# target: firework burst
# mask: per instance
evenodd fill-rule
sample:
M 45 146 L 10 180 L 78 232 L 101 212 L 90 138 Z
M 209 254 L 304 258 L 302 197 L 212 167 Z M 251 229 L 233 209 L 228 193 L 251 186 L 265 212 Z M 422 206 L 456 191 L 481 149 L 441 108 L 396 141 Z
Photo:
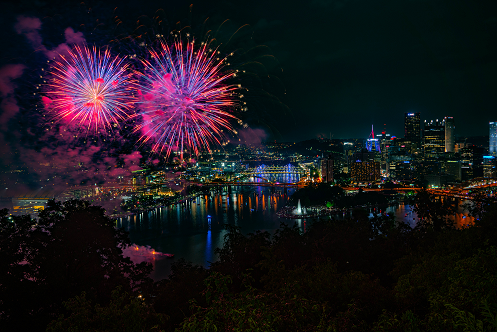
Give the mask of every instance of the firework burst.
M 185 42 L 176 39 L 171 47 L 162 40 L 158 45 L 159 50 L 150 49 L 150 60 L 143 60 L 144 69 L 143 78 L 143 92 L 139 93 L 141 100 L 139 106 L 143 120 L 136 130 L 142 133 L 140 140 L 145 144 L 149 139 L 152 143 L 152 151 L 159 153 L 165 153 L 167 158 L 174 151 L 178 151 L 182 159 L 183 153 L 187 148 L 192 154 L 198 155 L 201 150 L 211 151 L 211 144 L 223 144 L 228 134 L 236 132 L 230 123 L 231 120 L 239 120 L 230 112 L 238 105 L 236 92 L 239 86 L 231 84 L 227 84 L 227 80 L 235 76 L 237 72 L 225 70 L 227 58 L 220 57 L 218 49 L 211 49 L 208 43 L 202 43 L 197 49 L 194 40 Z
M 95 47 L 91 48 L 75 46 L 67 55 L 61 55 L 52 65 L 47 78 L 46 90 L 42 99 L 46 109 L 50 111 L 54 121 L 62 121 L 74 126 L 79 130 L 86 130 L 88 133 L 111 129 L 129 117 L 129 112 L 135 101 L 133 93 L 136 88 L 131 72 L 123 58 L 112 56 L 108 49 L 101 51 Z

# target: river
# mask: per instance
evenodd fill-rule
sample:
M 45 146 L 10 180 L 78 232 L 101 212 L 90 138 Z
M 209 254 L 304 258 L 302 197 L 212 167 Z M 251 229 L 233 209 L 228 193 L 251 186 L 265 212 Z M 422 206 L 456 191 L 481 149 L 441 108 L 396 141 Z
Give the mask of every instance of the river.
M 171 273 L 171 266 L 174 261 L 183 258 L 187 261 L 206 267 L 217 259 L 213 249 L 222 247 L 225 233 L 224 225 L 228 224 L 240 227 L 243 234 L 253 233 L 258 230 L 267 231 L 272 234 L 279 228 L 281 222 L 291 225 L 297 224 L 304 233 L 308 222 L 303 219 L 289 219 L 279 218 L 275 213 L 288 203 L 288 198 L 296 189 L 277 187 L 273 189 L 269 187 L 261 187 L 234 186 L 229 190 L 200 196 L 184 202 L 142 213 L 118 219 L 116 226 L 128 230 L 131 242 L 136 244 L 139 261 L 148 261 L 153 264 L 154 270 L 151 276 L 154 280 L 160 280 L 165 278 Z M 396 206 L 387 208 L 386 212 L 393 213 L 397 220 L 407 222 L 413 227 L 418 218 L 409 205 L 400 204 Z M 455 217 L 458 226 L 469 222 L 462 210 Z M 174 254 L 174 259 L 151 254 L 151 248 L 158 252 Z

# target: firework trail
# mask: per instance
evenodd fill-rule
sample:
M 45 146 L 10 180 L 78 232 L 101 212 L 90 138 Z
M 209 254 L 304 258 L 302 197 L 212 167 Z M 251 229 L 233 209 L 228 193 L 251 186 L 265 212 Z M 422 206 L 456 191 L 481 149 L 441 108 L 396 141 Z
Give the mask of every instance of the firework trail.
M 133 91 L 135 91 L 136 87 L 132 74 L 123 58 L 111 56 L 109 50 L 101 51 L 95 47 L 91 48 L 75 46 L 67 55 L 61 55 L 52 65 L 47 78 L 44 95 L 42 99 L 46 109 L 50 111 L 54 121 L 63 121 L 88 132 L 111 129 L 129 117 L 129 112 L 134 103 Z
M 136 130 L 141 132 L 140 142 L 152 141 L 152 151 L 159 153 L 165 153 L 167 158 L 174 151 L 179 151 L 182 160 L 184 150 L 188 149 L 197 156 L 202 148 L 211 152 L 211 144 L 222 145 L 229 132 L 236 134 L 229 120 L 238 120 L 230 111 L 238 105 L 236 91 L 240 86 L 227 84 L 227 80 L 237 75 L 235 71 L 223 71 L 227 58 L 221 58 L 218 51 L 210 48 L 208 43 L 201 43 L 200 47 L 195 48 L 195 40 L 184 42 L 178 39 L 170 46 L 161 40 L 158 51 L 150 49 L 151 60 L 143 60 L 144 69 L 143 78 L 143 93 L 139 92 L 142 121 Z

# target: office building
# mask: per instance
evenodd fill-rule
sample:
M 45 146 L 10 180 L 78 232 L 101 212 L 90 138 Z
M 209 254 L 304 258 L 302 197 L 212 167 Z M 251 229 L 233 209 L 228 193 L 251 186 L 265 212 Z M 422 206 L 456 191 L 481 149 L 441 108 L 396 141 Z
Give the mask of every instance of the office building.
M 360 152 L 357 152 L 353 153 L 352 157 L 352 161 L 354 162 L 361 161 L 374 161 L 375 157 L 375 153 L 374 152 L 370 152 L 366 149 L 362 148 Z
M 371 132 L 369 137 L 366 141 L 366 147 L 369 152 L 375 152 L 373 151 L 380 152 L 381 152 L 380 141 L 375 137 L 374 132 L 373 125 L 372 128 L 372 132 Z
M 497 122 L 489 122 L 489 154 L 492 156 L 497 156 Z
M 457 160 L 448 160 L 445 162 L 444 169 L 445 167 L 445 172 L 451 181 L 461 181 L 462 179 L 462 173 L 461 162 Z
M 421 138 L 421 123 L 420 114 L 421 113 L 418 112 L 414 113 L 405 113 L 404 123 L 404 127 L 405 131 L 404 138 L 411 141 L 419 141 Z
M 381 178 L 380 167 L 380 163 L 375 161 L 356 161 L 351 163 L 351 180 L 354 182 L 373 182 L 378 180 Z
M 445 126 L 445 152 L 447 152 L 451 153 L 455 152 L 455 127 L 454 118 L 452 117 L 446 117 L 444 118 Z
M 415 169 L 413 161 L 404 160 L 406 161 L 394 161 L 389 162 L 389 174 L 391 179 L 399 181 L 408 181 L 411 183 L 413 182 Z
M 423 138 L 423 146 L 425 158 L 435 158 L 441 155 L 445 152 L 445 125 L 444 121 L 439 121 L 438 120 L 427 122 L 426 119 L 424 123 Z
M 375 153 L 367 151 L 367 149 L 362 149 L 362 151 L 353 154 L 353 159 L 350 164 L 350 168 L 351 180 L 355 182 L 373 182 L 379 180 L 381 177 L 380 166 L 380 162 L 374 160 Z
M 334 170 L 333 172 L 334 166 L 334 160 L 332 156 L 331 155 L 327 157 L 329 158 L 323 159 L 321 161 L 321 172 L 322 182 L 325 183 L 331 183 L 333 182 L 333 178 Z
M 483 156 L 483 176 L 486 178 L 495 178 L 496 176 L 496 157 L 492 156 Z
M 459 151 L 462 171 L 462 181 L 470 180 L 474 178 L 483 177 L 483 161 L 484 149 L 481 147 L 473 145 L 469 145 Z

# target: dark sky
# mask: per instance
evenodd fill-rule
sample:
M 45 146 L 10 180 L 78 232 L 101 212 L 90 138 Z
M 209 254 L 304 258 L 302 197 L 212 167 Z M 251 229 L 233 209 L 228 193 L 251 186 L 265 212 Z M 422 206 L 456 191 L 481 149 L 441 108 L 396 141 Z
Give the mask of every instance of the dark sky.
M 83 33 L 87 40 L 97 44 L 105 40 L 104 34 L 115 32 L 116 27 L 109 23 L 117 15 L 131 32 L 142 17 L 154 18 L 157 9 L 162 8 L 169 26 L 174 27 L 178 20 L 182 26 L 191 24 L 193 32 L 219 28 L 223 20 L 230 19 L 227 30 L 248 25 L 242 32 L 255 45 L 266 45 L 273 56 L 262 61 L 269 72 L 264 87 L 274 98 L 249 98 L 249 108 L 255 110 L 247 117 L 252 128 L 262 128 L 274 139 L 292 141 L 331 135 L 336 138 L 367 137 L 372 123 L 379 133 L 386 123 L 387 133 L 403 136 L 403 112 L 421 112 L 422 120 L 455 116 L 457 134 L 463 136 L 488 135 L 488 121 L 497 120 L 497 2 L 473 0 L 410 0 L 387 0 L 239 1 L 109 1 L 33 1 L 3 2 L 1 15 L 1 66 L 18 63 L 26 64 L 27 68 L 19 79 L 18 89 L 30 89 L 25 76 L 40 70 L 35 68 L 39 57 L 23 36 L 16 33 L 14 26 L 19 15 L 39 18 L 43 23 L 40 33 L 47 48 L 52 48 L 63 41 L 62 33 L 68 26 Z

